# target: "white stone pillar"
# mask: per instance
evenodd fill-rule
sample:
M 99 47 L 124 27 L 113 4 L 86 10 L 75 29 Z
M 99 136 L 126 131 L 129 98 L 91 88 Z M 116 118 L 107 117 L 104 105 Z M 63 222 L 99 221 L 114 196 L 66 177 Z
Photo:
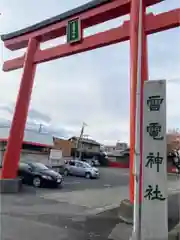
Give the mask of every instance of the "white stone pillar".
M 168 221 L 167 200 L 168 196 L 167 187 L 167 172 L 166 129 L 166 80 L 157 80 L 155 81 L 149 81 L 145 82 L 144 89 L 144 104 L 143 109 L 144 113 L 143 122 L 143 159 L 142 186 L 142 196 L 141 219 L 141 240 L 168 240 Z

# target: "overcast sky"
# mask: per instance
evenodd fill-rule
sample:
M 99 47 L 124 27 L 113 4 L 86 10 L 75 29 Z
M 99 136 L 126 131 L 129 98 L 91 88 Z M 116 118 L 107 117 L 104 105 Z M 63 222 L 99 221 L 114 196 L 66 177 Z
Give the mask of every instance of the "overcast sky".
M 28 119 L 29 124 L 40 123 L 47 125 L 49 129 L 59 135 L 74 134 L 79 133 L 82 122 L 86 122 L 88 125 L 84 131 L 95 139 L 105 143 L 115 143 L 117 140 L 129 142 L 129 64 L 129 42 L 125 42 L 89 52 L 39 65 L 37 70 Z M 164 32 L 152 35 L 148 37 L 149 62 L 149 78 L 153 80 L 156 79 L 167 79 L 168 111 L 167 109 L 168 117 L 167 118 L 168 128 L 180 128 L 180 33 L 179 29 L 174 29 Z M 14 31 L 61 13 L 89 1 L 86 0 L 33 0 L 29 1 L 19 0 L 1 0 L 0 3 L 0 32 L 4 34 L 9 32 Z M 11 120 L 21 77 L 22 70 L 18 70 L 7 73 L 0 71 L 0 122 L 5 122 Z M 148 12 L 158 13 L 180 7 L 180 0 L 169 0 L 149 8 Z M 122 24 L 123 18 L 117 19 L 84 31 L 86 35 L 105 30 Z M 8 51 L 4 48 L 2 43 L 0 43 L 0 61 L 1 67 L 4 60 L 21 55 L 24 50 L 14 52 Z M 61 41 L 59 39 L 55 42 L 50 42 L 42 47 L 47 47 Z M 128 19 L 127 15 L 124 19 Z

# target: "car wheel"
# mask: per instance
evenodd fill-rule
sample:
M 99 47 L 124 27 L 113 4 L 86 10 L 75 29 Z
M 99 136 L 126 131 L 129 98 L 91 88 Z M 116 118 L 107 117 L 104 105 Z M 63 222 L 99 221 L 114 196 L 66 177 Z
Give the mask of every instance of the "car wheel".
M 58 185 L 57 183 L 57 188 L 61 189 L 63 187 L 63 183 L 59 183 Z
M 86 180 L 87 179 L 90 179 L 91 177 L 91 175 L 88 171 L 85 175 Z
M 68 176 L 69 174 L 69 172 L 66 168 L 64 171 L 64 176 Z
M 34 177 L 33 182 L 33 186 L 36 187 L 40 187 L 41 185 L 41 178 L 39 177 Z

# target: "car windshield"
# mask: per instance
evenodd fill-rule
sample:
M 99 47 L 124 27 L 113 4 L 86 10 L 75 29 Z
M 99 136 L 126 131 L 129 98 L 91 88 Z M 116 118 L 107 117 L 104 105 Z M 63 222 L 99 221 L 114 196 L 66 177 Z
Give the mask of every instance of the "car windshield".
M 84 167 L 89 168 L 93 167 L 88 163 L 83 163 Z
M 49 168 L 43 164 L 41 163 L 33 163 L 31 164 L 32 166 L 33 167 L 36 169 L 41 170 L 48 170 Z

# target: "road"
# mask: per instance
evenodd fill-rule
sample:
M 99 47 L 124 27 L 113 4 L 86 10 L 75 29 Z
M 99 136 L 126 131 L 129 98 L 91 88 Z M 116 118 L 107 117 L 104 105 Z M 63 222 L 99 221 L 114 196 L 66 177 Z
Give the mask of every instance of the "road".
M 119 204 L 121 200 L 128 197 L 128 182 L 129 178 L 127 170 L 119 169 L 111 169 L 101 168 L 101 179 L 90 180 L 74 177 L 66 177 L 64 181 L 64 185 L 62 189 L 35 189 L 31 187 L 25 187 L 21 193 L 14 195 L 1 195 L 1 240 L 47 240 L 51 239 L 62 240 L 107 240 L 109 235 L 114 227 L 120 222 L 118 218 L 116 209 L 107 212 L 103 212 L 103 209 L 114 204 Z M 172 184 L 169 185 L 173 188 Z
M 106 240 L 114 227 L 119 221 L 116 212 L 103 213 L 98 215 L 90 214 L 89 210 L 92 211 L 103 204 L 108 204 L 112 200 L 108 190 L 117 191 L 113 189 L 121 187 L 121 186 L 127 188 L 129 178 L 127 170 L 107 169 L 100 169 L 101 176 L 100 179 L 87 180 L 87 179 L 69 176 L 64 178 L 64 185 L 62 189 L 36 189 L 32 187 L 25 187 L 21 193 L 16 195 L 1 195 L 1 240 L 37 240 L 41 239 L 46 240 L 52 239 L 61 240 Z M 103 201 L 106 199 L 111 199 L 107 201 Z
M 76 191 L 88 189 L 101 189 L 109 187 L 114 187 L 127 186 L 129 182 L 129 173 L 127 169 L 118 169 L 104 168 L 100 168 L 100 178 L 98 179 L 91 179 L 91 180 L 80 177 L 68 176 L 64 178 L 64 186 L 61 191 L 63 192 Z

